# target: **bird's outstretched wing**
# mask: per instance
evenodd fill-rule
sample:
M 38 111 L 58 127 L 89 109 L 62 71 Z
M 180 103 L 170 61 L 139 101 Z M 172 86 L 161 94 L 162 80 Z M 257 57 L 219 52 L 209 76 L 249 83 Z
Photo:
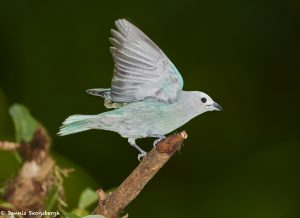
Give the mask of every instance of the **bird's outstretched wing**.
M 112 47 L 110 47 L 111 52 L 114 59 L 115 65 L 114 73 L 111 86 L 111 98 L 113 102 L 129 103 L 130 102 L 148 99 L 154 99 L 161 102 L 172 103 L 176 101 L 179 92 L 183 86 L 183 80 L 180 74 L 174 65 L 157 45 L 135 26 L 126 20 L 124 19 L 118 19 L 115 23 L 117 30 L 112 29 L 111 32 L 112 36 L 110 40 Z

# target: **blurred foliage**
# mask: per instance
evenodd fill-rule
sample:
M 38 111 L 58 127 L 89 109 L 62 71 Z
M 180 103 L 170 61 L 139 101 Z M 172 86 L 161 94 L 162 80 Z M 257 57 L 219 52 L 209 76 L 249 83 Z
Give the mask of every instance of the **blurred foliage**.
M 18 104 L 14 104 L 14 105 L 10 107 L 9 112 L 11 116 L 14 123 L 15 129 L 16 140 L 15 141 L 19 143 L 22 141 L 29 142 L 31 141 L 38 126 L 38 123 L 35 118 L 31 115 L 29 111 L 25 106 Z
M 24 141 L 29 142 L 32 140 L 33 136 L 37 129 L 38 125 L 38 121 L 31 115 L 29 111 L 25 106 L 19 104 L 15 104 L 10 107 L 9 111 L 13 121 L 14 121 L 16 140 L 18 142 Z M 68 207 L 68 204 L 65 202 L 64 197 L 65 190 L 64 185 L 64 181 L 69 175 L 70 170 L 66 169 L 62 169 L 55 165 L 54 174 L 54 181 L 53 186 L 50 191 L 45 201 L 46 209 L 48 211 L 53 211 L 55 210 L 64 211 L 64 208 Z M 96 193 L 87 187 L 80 195 L 79 202 L 78 210 L 85 212 L 80 215 L 86 215 L 90 213 L 87 211 L 87 207 L 91 206 L 97 199 Z M 6 175 L 1 174 L 5 180 L 11 179 L 13 175 L 17 169 L 11 170 L 7 171 L 10 173 L 10 177 L 6 177 Z M 0 202 L 0 206 L 4 208 L 13 208 L 13 206 L 6 202 Z M 4 192 L 5 184 L 4 182 L 0 188 L 0 197 Z M 89 179 L 87 175 L 84 175 L 87 180 Z M 14 160 L 19 161 L 19 158 Z M 84 183 L 85 186 L 88 183 Z M 76 183 L 71 182 L 76 185 Z M 68 185 L 66 185 L 67 190 Z M 11 154 L 14 155 L 15 153 Z M 0 160 L 3 161 L 3 159 Z
M 95 191 L 89 188 L 84 189 L 80 195 L 78 205 L 72 212 L 72 213 L 77 215 L 79 216 L 83 216 L 88 215 L 96 206 L 97 201 L 98 203 L 98 198 Z M 93 206 L 93 208 L 90 207 Z
M 64 181 L 69 175 L 73 170 L 74 169 L 61 169 L 57 164 L 54 169 L 54 175 L 53 179 L 54 181 L 52 186 L 46 199 L 45 200 L 45 210 L 48 211 L 52 211 L 56 209 L 60 211 L 64 211 L 64 209 L 68 207 L 68 205 L 65 200 Z
M 81 193 L 86 187 L 90 187 L 97 188 L 98 186 L 97 182 L 87 173 L 79 166 L 75 163 L 58 154 L 54 153 L 53 152 L 53 156 L 58 165 L 62 168 L 73 168 L 75 169 L 68 177 L 64 179 L 64 185 L 67 199 L 68 207 L 70 210 L 77 207 L 78 200 Z M 6 167 L 1 168 L 0 181 L 0 186 L 5 185 L 6 181 L 14 176 L 18 169 L 19 164 L 17 162 L 13 154 L 6 152 L 0 151 L 0 158 L 1 162 L 6 164 Z
M 83 169 L 78 165 L 62 156 L 55 153 L 53 153 L 53 156 L 57 163 L 61 168 L 66 168 L 68 169 L 73 167 L 74 171 L 70 173 L 68 177 L 64 179 L 64 184 L 66 196 L 66 201 L 68 205 L 68 209 L 69 211 L 73 209 L 78 207 L 78 198 L 79 200 L 81 194 L 87 187 L 91 187 L 94 189 L 99 188 L 99 184 Z
M 66 218 L 81 218 L 81 217 L 76 215 L 72 213 L 67 213 L 65 214 Z M 87 216 L 82 217 L 85 218 L 106 218 L 100 215 L 89 215 Z
M 82 218 L 106 218 L 100 215 L 89 215 Z
M 12 128 L 13 125 L 9 121 L 10 118 L 8 114 L 8 106 L 6 98 L 0 87 L 0 140 L 3 139 L 13 139 Z
M 67 201 L 72 201 L 69 211 L 77 206 L 80 193 L 88 186 L 95 190 L 99 185 L 106 189 L 118 186 L 137 164 L 136 151 L 129 146 L 126 140 L 113 133 L 105 131 L 91 131 L 64 137 L 57 137 L 56 133 L 63 120 L 71 114 L 96 114 L 105 111 L 102 100 L 85 94 L 86 88 L 109 87 L 114 65 L 110 56 L 108 38 L 115 19 L 125 17 L 133 21 L 162 48 L 181 72 L 185 82 L 184 90 L 200 90 L 207 93 L 225 109 L 220 113 L 205 113 L 182 127 L 189 135 L 184 148 L 145 188 L 142 194 L 125 210 L 133 217 L 164 217 L 181 218 L 187 216 L 213 218 L 217 217 L 240 218 L 293 218 L 299 216 L 300 175 L 299 100 L 300 2 L 294 0 L 280 1 L 264 0 L 240 1 L 232 0 L 200 1 L 192 0 L 140 1 L 136 0 L 120 1 L 17 1 L 1 1 L 0 7 L 0 91 L 0 138 L 13 140 L 13 126 L 7 112 L 8 105 L 18 101 L 24 103 L 49 131 L 53 139 L 55 156 L 59 163 L 66 161 L 68 166 L 77 169 L 66 180 Z M 0 173 L 0 181 L 12 174 L 17 166 L 10 154 L 0 152 L 0 164 L 5 164 Z M 151 148 L 152 140 L 138 140 L 146 150 Z
M 79 199 L 78 208 L 83 210 L 84 209 L 85 209 L 93 204 L 97 202 L 98 198 L 96 194 L 96 191 L 93 190 L 89 188 L 86 188 L 81 194 Z
M 65 217 L 68 218 L 81 218 L 81 217 L 76 215 L 72 213 L 65 213 Z

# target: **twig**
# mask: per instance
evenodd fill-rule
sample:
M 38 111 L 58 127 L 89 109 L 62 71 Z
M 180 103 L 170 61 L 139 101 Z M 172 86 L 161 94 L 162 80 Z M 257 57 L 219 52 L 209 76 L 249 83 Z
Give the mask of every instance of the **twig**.
M 115 218 L 119 217 L 119 213 L 133 200 L 134 200 L 144 187 L 160 169 L 172 156 L 176 151 L 180 149 L 183 142 L 187 137 L 186 131 L 184 131 L 168 137 L 159 142 L 143 159 L 137 167 L 123 182 L 115 191 L 110 194 L 106 195 L 104 191 L 100 189 L 97 192 L 99 200 L 99 204 L 93 213 L 98 214 L 105 216 L 107 218 Z
M 17 150 L 20 146 L 20 144 L 18 143 L 4 141 L 0 141 L 0 150 L 9 151 L 11 151 L 12 152 Z

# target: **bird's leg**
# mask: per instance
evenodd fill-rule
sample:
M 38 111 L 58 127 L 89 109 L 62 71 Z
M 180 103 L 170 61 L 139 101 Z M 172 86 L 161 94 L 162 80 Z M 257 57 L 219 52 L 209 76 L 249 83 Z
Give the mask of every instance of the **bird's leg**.
M 153 137 L 157 138 L 159 139 L 157 139 L 153 142 L 153 146 L 156 147 L 157 143 L 163 139 L 167 137 L 163 135 L 153 135 Z
M 135 148 L 141 153 L 139 154 L 138 155 L 138 160 L 140 161 L 147 153 L 138 146 L 135 141 L 137 139 L 132 138 L 128 138 L 128 143 Z

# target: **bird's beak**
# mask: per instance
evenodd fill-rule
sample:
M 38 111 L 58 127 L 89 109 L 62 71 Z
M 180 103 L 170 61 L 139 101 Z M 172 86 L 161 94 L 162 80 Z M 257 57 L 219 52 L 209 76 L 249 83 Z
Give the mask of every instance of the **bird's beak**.
M 215 101 L 212 105 L 214 109 L 214 110 L 218 111 L 222 111 L 222 107 L 217 103 Z

